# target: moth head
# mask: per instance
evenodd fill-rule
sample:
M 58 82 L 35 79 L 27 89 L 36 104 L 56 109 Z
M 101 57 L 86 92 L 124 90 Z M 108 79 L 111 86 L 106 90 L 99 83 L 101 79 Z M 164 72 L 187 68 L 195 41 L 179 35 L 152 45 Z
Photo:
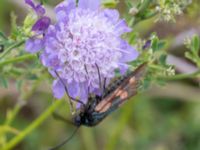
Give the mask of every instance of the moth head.
M 85 113 L 81 112 L 80 113 L 74 116 L 73 120 L 74 124 L 78 127 L 82 125 L 84 118 L 84 114 Z

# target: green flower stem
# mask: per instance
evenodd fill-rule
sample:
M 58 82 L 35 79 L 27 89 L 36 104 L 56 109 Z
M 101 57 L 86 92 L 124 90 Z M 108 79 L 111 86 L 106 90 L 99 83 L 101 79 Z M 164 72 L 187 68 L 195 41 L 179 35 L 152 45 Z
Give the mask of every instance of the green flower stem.
M 17 43 L 12 45 L 6 49 L 5 48 L 5 52 L 0 56 L 0 60 L 4 58 L 8 53 L 11 53 L 9 52 L 15 48 L 19 47 L 25 43 L 25 41 L 23 40 L 18 42 Z
M 8 150 L 12 149 L 18 144 L 29 134 L 40 125 L 57 109 L 63 102 L 62 100 L 57 100 L 48 108 L 47 109 L 44 113 L 43 113 L 32 123 L 24 130 L 19 134 L 15 137 L 2 148 L 2 150 Z
M 199 70 L 195 72 L 190 74 L 182 74 L 171 76 L 163 77 L 159 77 L 166 80 L 180 80 L 190 78 L 194 78 L 200 76 L 200 70 Z
M 21 106 L 17 104 L 12 111 L 10 116 L 8 117 L 7 118 L 6 123 L 5 121 L 5 126 L 9 126 L 12 122 L 18 113 L 21 107 Z
M 21 62 L 26 60 L 30 60 L 35 59 L 38 57 L 36 55 L 28 54 L 26 55 L 15 58 L 8 59 L 2 62 L 0 62 L 0 68 L 4 66 L 5 65 L 14 63 Z

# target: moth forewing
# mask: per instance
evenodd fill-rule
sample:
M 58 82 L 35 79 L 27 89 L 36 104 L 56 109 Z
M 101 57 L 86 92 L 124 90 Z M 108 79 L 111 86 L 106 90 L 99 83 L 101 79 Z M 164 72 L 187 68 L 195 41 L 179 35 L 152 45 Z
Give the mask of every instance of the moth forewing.
M 101 113 L 105 112 L 111 107 L 114 102 L 118 101 L 117 104 L 120 105 L 125 101 L 129 99 L 131 97 L 137 94 L 137 89 L 140 81 L 145 71 L 146 65 L 146 63 L 145 63 L 141 65 L 135 70 L 135 71 L 126 77 L 124 79 L 118 87 L 116 87 L 112 93 L 108 95 L 95 107 L 95 111 L 97 112 L 101 112 Z

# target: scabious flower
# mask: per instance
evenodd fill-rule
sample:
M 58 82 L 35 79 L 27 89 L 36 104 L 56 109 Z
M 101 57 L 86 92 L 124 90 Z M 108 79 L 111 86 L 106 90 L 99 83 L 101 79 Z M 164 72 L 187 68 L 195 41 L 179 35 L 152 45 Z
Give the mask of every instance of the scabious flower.
M 79 98 L 82 102 L 86 102 L 89 94 L 103 94 L 101 89 L 104 83 L 108 84 L 111 79 L 115 76 L 115 70 L 119 69 L 122 75 L 128 70 L 128 62 L 135 60 L 138 56 L 138 52 L 125 41 L 121 37 L 121 35 L 131 31 L 124 20 L 120 19 L 118 11 L 114 9 L 102 9 L 100 6 L 100 0 L 79 0 L 78 4 L 76 4 L 76 0 L 66 0 L 58 5 L 55 9 L 55 12 L 57 16 L 57 21 L 55 24 L 48 27 L 42 40 L 43 46 L 41 53 L 41 60 L 44 66 L 48 67 L 50 72 L 55 79 L 53 83 L 53 92 L 55 97 L 61 99 L 65 93 L 64 83 L 70 96 L 74 98 Z M 29 52 L 36 52 L 32 50 L 26 47 Z

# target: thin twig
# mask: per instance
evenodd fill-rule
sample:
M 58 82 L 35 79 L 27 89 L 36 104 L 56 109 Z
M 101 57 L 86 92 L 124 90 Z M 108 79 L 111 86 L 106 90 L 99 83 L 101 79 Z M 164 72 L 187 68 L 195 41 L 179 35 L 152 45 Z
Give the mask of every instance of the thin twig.
M 18 135 L 15 137 L 2 148 L 2 150 L 9 150 L 13 148 L 19 143 L 29 134 L 34 130 L 40 125 L 50 116 L 51 116 L 54 111 L 60 106 L 61 106 L 61 105 L 63 101 L 59 100 L 56 101 L 51 105 L 47 108 L 47 110 L 43 113 L 34 121 L 24 130 Z

